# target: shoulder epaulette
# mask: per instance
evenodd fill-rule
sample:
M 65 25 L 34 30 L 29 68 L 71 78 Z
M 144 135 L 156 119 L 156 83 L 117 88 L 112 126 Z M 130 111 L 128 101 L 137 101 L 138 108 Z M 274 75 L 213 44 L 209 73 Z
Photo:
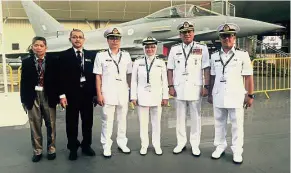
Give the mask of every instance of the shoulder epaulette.
M 178 43 L 171 46 L 172 47 L 173 47 L 181 45 L 181 43 Z
M 105 49 L 101 49 L 103 50 L 99 50 L 97 53 L 107 52 L 109 50 Z
M 237 50 L 247 52 L 246 50 L 239 48 L 235 48 L 235 50 Z
M 213 54 L 217 53 L 221 50 L 215 50 L 215 51 L 210 54 Z
M 205 43 L 195 42 L 197 44 L 205 46 L 206 44 Z

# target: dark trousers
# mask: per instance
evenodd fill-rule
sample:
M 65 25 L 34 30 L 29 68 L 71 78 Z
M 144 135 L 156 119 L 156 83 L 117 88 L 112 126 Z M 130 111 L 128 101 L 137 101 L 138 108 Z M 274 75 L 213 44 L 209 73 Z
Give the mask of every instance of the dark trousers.
M 92 142 L 92 137 L 93 115 L 93 109 L 92 96 L 88 96 L 83 88 L 80 88 L 80 92 L 79 92 L 77 97 L 73 98 L 67 97 L 68 105 L 66 109 L 66 129 L 67 137 L 68 141 L 67 148 L 72 151 L 76 151 L 80 145 L 84 149 L 90 147 L 90 146 Z M 81 143 L 78 140 L 78 128 L 79 118 L 79 114 L 80 112 L 82 123 L 82 133 L 83 139 Z

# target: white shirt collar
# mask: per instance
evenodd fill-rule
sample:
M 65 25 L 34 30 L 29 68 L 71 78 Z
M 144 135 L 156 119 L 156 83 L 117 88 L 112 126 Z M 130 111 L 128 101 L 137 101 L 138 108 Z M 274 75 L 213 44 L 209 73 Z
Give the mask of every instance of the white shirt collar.
M 76 55 L 78 50 L 78 48 L 77 50 L 74 46 L 73 48 Z M 83 48 L 81 48 L 80 52 L 83 53 Z
M 34 56 L 36 61 L 39 59 L 36 55 L 35 53 Z M 44 61 L 45 59 L 46 53 L 43 58 Z
M 194 45 L 194 41 L 191 42 L 191 43 L 187 45 L 183 42 L 182 45 L 183 48 L 192 47 L 190 46 Z
M 227 53 L 224 52 L 222 46 L 221 48 L 221 52 L 222 54 L 226 54 L 235 53 L 235 50 L 236 52 L 234 45 L 231 50 L 227 51 L 229 52 Z
M 111 49 L 110 48 L 108 49 L 110 54 L 114 56 L 119 56 L 120 52 L 121 54 L 120 48 L 117 54 L 115 55 L 113 55 Z

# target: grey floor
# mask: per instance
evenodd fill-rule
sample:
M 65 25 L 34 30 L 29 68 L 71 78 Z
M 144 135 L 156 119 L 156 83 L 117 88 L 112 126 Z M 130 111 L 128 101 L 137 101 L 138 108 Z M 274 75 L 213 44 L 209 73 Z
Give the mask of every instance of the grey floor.
M 175 129 L 175 117 L 173 100 L 171 100 L 172 106 L 164 108 L 162 120 L 162 147 L 164 154 L 161 156 L 156 156 L 151 148 L 146 156 L 140 156 L 139 151 L 140 145 L 138 119 L 136 110 L 129 110 L 128 117 L 128 131 L 127 135 L 129 139 L 128 146 L 133 150 L 129 156 L 119 152 L 115 141 L 116 135 L 116 127 L 114 131 L 113 157 L 109 159 L 103 158 L 100 143 L 101 122 L 100 121 L 100 107 L 96 107 L 94 111 L 94 127 L 92 148 L 96 151 L 97 156 L 92 158 L 84 156 L 80 152 L 78 160 L 73 162 L 68 160 L 68 152 L 66 148 L 65 119 L 64 112 L 59 110 L 57 116 L 57 159 L 53 161 L 48 161 L 45 157 L 38 163 L 31 163 L 31 157 L 32 151 L 30 141 L 29 125 L 0 128 L 0 173 L 75 173 L 84 172 L 88 173 L 103 172 L 111 173 L 115 172 L 140 173 L 152 172 L 155 173 L 189 173 L 187 172 L 209 173 L 213 172 L 218 173 L 261 173 L 265 172 L 276 173 L 285 173 L 290 172 L 290 92 L 279 92 L 269 93 L 271 99 L 266 99 L 265 94 L 258 94 L 253 107 L 245 112 L 245 130 L 244 163 L 241 165 L 236 165 L 232 163 L 232 154 L 229 146 L 225 156 L 218 160 L 213 160 L 209 157 L 214 149 L 213 144 L 214 133 L 212 107 L 204 99 L 202 109 L 202 134 L 200 147 L 202 155 L 198 158 L 192 156 L 189 142 L 186 151 L 179 155 L 173 155 L 172 151 L 176 144 Z M 228 144 L 231 145 L 231 140 L 230 125 L 228 131 Z M 79 139 L 81 139 L 81 133 L 79 133 Z M 45 136 L 45 127 L 43 131 Z

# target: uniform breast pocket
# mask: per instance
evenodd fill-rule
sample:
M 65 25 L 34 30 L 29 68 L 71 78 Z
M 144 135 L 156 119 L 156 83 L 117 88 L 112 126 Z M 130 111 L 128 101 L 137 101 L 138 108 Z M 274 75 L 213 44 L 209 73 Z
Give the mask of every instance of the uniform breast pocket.
M 182 56 L 178 56 L 174 58 L 175 66 L 175 68 L 179 69 L 183 67 L 185 65 L 184 58 Z
M 241 66 L 242 65 L 242 61 L 241 61 L 237 59 L 233 59 L 233 60 L 229 62 L 229 66 L 236 67 Z
M 109 61 L 105 61 L 102 66 L 103 66 L 103 70 L 106 71 L 110 70 L 113 66 L 114 64 L 112 60 L 111 61 L 107 60 Z

